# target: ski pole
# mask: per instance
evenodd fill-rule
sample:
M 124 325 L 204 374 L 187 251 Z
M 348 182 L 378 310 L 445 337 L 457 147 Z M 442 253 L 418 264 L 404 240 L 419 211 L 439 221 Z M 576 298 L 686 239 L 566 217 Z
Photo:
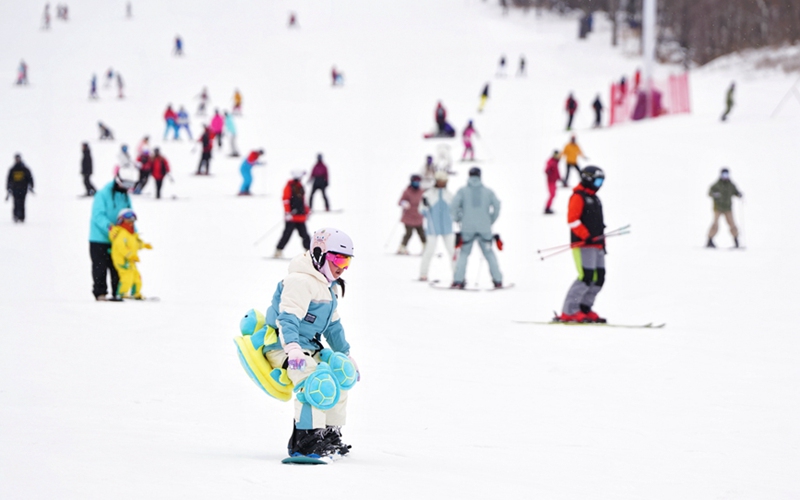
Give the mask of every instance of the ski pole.
M 616 236 L 619 232 L 627 230 L 631 225 L 629 224 L 608 232 L 602 235 L 597 238 L 611 237 L 609 236 Z M 543 253 L 555 250 L 559 250 L 572 245 L 571 243 L 567 243 L 569 244 L 560 245 L 548 248 L 542 249 L 537 250 L 537 253 Z
M 555 251 L 539 258 L 544 261 L 545 259 L 564 252 L 573 248 L 579 248 L 586 245 L 585 241 L 580 243 L 564 245 L 560 247 Z M 623 231 L 612 234 L 605 234 L 598 237 L 591 243 L 599 243 L 599 241 L 604 239 L 610 237 L 625 235 L 630 234 L 630 231 Z
M 262 241 L 271 233 L 280 226 L 283 222 L 284 221 L 280 221 L 273 226 L 257 240 L 254 242 L 254 246 L 256 246 Z
M 384 249 L 388 247 L 392 240 L 397 228 L 400 224 L 400 222 L 399 222 L 395 225 L 394 225 L 392 230 L 384 246 Z

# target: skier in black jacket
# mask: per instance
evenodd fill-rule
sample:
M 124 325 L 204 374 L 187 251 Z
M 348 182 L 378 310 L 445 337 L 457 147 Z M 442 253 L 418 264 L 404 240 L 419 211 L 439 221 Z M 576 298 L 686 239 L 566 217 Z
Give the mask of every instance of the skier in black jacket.
M 15 162 L 9 171 L 7 182 L 7 195 L 6 200 L 12 195 L 14 199 L 13 218 L 13 222 L 24 222 L 25 216 L 25 199 L 28 191 L 33 192 L 34 185 L 32 176 L 30 171 L 21 160 L 20 154 L 15 154 Z
M 96 189 L 92 184 L 90 178 L 93 172 L 93 163 L 88 143 L 82 143 L 82 153 L 83 155 L 81 165 L 81 173 L 86 191 L 86 197 L 95 195 Z

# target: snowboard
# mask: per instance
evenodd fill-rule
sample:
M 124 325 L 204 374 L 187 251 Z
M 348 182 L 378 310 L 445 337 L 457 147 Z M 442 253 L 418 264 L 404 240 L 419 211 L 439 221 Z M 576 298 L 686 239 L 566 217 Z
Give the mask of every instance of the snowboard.
M 282 464 L 307 465 L 325 465 L 329 464 L 329 462 L 319 458 L 315 458 L 303 456 L 296 457 L 290 457 L 286 458 L 281 461 Z
M 570 322 L 566 322 L 553 320 L 549 321 L 538 321 L 518 320 L 514 320 L 515 323 L 522 324 L 551 325 L 582 326 L 610 327 L 615 328 L 647 329 L 660 329 L 665 327 L 666 323 L 657 324 L 651 323 L 642 324 L 638 325 L 626 324 L 602 323 L 592 323 Z

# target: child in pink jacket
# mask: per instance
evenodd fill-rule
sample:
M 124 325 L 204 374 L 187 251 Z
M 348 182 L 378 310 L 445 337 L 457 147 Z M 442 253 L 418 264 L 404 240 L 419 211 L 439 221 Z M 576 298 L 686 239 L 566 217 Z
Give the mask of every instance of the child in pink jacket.
M 218 146 L 221 147 L 221 142 L 223 133 L 224 123 L 224 118 L 220 114 L 218 109 L 216 109 L 214 116 L 211 121 L 209 129 L 214 133 L 217 138 Z
M 553 214 L 551 207 L 556 191 L 557 182 L 561 180 L 558 166 L 560 158 L 560 154 L 558 150 L 554 150 L 552 157 L 547 162 L 545 172 L 547 179 L 549 194 L 549 196 L 544 213 L 547 214 Z
M 472 135 L 479 136 L 477 132 L 473 126 L 473 122 L 470 120 L 465 130 L 463 131 L 462 136 L 465 149 L 462 155 L 462 161 L 465 161 L 468 151 L 470 155 L 469 161 L 474 160 L 474 151 L 472 141 Z

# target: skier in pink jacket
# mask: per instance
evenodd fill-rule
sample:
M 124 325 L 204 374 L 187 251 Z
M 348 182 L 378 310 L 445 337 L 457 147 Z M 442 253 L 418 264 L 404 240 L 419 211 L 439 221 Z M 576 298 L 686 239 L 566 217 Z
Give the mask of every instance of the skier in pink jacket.
M 224 123 L 224 118 L 220 114 L 218 109 L 215 109 L 215 113 L 210 123 L 209 129 L 213 132 L 217 139 L 218 143 L 218 147 L 222 146 L 221 142 L 223 133 Z
M 472 120 L 469 120 L 468 124 L 466 128 L 462 133 L 462 137 L 465 149 L 462 155 L 462 161 L 466 161 L 466 156 L 468 152 L 470 156 L 469 159 L 470 161 L 474 160 L 474 151 L 472 141 L 472 136 L 474 135 L 480 137 L 476 130 L 474 129 Z

